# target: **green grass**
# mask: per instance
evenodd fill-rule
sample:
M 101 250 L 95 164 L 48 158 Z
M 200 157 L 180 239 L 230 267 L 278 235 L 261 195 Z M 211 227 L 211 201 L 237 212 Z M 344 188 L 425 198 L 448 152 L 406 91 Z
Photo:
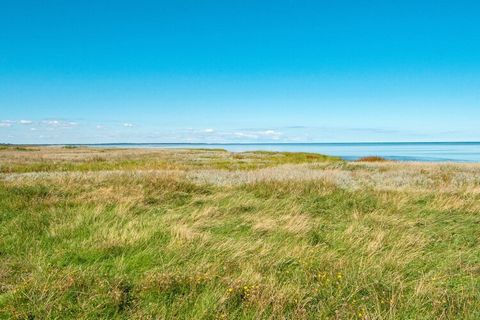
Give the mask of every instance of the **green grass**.
M 212 174 L 222 174 L 238 168 L 247 174 L 260 174 L 264 168 L 292 171 L 311 166 L 313 171 L 333 170 L 356 175 L 363 173 L 373 176 L 389 170 L 407 170 L 400 164 L 346 164 L 327 158 L 305 154 L 258 153 L 219 155 L 211 151 L 175 151 L 131 157 L 127 151 L 118 157 L 106 151 L 101 162 L 85 150 L 79 150 L 87 156 L 76 164 L 64 155 L 54 163 L 45 160 L 47 176 L 22 176 L 19 161 L 14 174 L 0 175 L 0 318 L 115 319 L 257 319 L 261 318 L 328 319 L 477 319 L 480 315 L 479 193 L 473 190 L 478 184 L 478 172 L 460 167 L 422 167 L 425 176 L 438 175 L 438 187 L 422 189 L 417 186 L 406 189 L 384 189 L 377 185 L 354 188 L 327 180 L 317 179 L 296 180 L 263 178 L 253 182 L 228 184 L 202 183 L 187 176 L 206 169 Z M 456 175 L 469 171 L 468 186 L 440 192 L 446 176 Z M 159 158 L 171 159 L 176 172 L 162 170 L 135 175 L 131 170 L 159 167 Z M 115 173 L 105 174 L 98 172 L 104 164 L 114 163 Z M 257 168 L 238 165 L 246 156 L 249 161 L 257 161 Z M 36 163 L 24 157 L 25 165 L 32 169 Z M 5 155 L 3 162 L 14 161 Z M 55 175 L 59 170 L 70 175 Z
M 4 145 L 0 144 L 0 151 L 33 151 L 37 150 L 37 151 L 39 150 L 31 147 L 27 147 L 11 145 Z

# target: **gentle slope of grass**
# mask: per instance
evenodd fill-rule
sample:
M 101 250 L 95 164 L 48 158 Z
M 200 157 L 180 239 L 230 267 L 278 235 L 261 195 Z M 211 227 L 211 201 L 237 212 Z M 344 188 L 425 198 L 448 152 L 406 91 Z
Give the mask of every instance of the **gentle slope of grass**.
M 124 149 L 70 148 L 45 148 L 39 152 L 32 152 L 28 155 L 16 153 L 12 154 L 13 151 L 40 151 L 31 148 L 15 147 L 9 147 L 4 150 L 11 151 L 0 155 L 4 159 L 0 166 L 0 173 L 50 172 L 57 171 L 69 172 L 74 171 L 135 170 L 179 169 L 206 168 L 236 170 L 248 170 L 262 168 L 291 163 L 326 162 L 340 162 L 340 158 L 308 153 L 291 153 L 255 152 L 229 153 L 222 149 L 187 149 L 171 152 L 166 150 Z
M 0 151 L 0 283 L 0 318 L 117 319 L 278 319 L 479 319 L 480 312 L 480 165 L 380 163 L 347 163 L 328 157 L 307 154 L 255 153 L 234 154 L 223 151 L 193 150 L 166 151 L 43 148 L 30 152 Z

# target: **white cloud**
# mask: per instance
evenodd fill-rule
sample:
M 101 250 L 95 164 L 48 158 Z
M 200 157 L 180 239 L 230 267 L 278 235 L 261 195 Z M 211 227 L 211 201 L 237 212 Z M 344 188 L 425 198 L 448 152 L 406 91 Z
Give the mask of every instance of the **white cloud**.
M 45 139 L 49 139 L 55 142 L 60 139 L 67 139 L 67 134 L 75 139 L 82 138 L 93 140 L 98 140 L 102 139 L 124 141 L 132 138 L 132 134 L 136 134 L 135 139 L 142 140 L 150 140 L 172 142 L 214 142 L 218 143 L 227 142 L 263 142 L 282 141 L 290 139 L 288 131 L 282 132 L 281 128 L 236 128 L 220 129 L 213 127 L 172 129 L 163 129 L 157 132 L 142 133 L 135 130 L 140 124 L 125 122 L 121 122 L 117 123 L 117 130 L 109 124 L 104 124 L 100 122 L 93 123 L 83 122 L 74 122 L 67 119 L 58 119 L 28 120 L 28 118 L 20 120 L 0 120 L 0 128 L 4 136 L 12 129 L 6 129 L 11 127 L 17 130 L 12 130 L 16 136 L 27 135 L 27 131 L 31 137 L 34 133 L 38 134 L 42 134 Z M 83 128 L 90 128 L 93 130 L 79 130 Z M 119 127 L 125 130 L 118 130 Z
M 14 125 L 22 125 L 27 126 L 36 125 L 38 129 L 47 128 L 47 130 L 53 130 L 59 128 L 71 128 L 77 126 L 76 122 L 52 119 L 37 121 L 23 119 L 19 120 L 0 120 L 0 127 L 10 127 Z
M 176 131 L 157 133 L 155 137 L 157 139 L 172 141 L 187 141 L 210 142 L 215 142 L 219 143 L 224 142 L 240 142 L 238 141 L 247 142 L 253 141 L 264 142 L 290 139 L 283 133 L 273 129 L 242 129 L 220 130 L 209 128 L 202 129 L 185 128 L 185 129 Z
M 268 130 L 260 131 L 251 130 L 247 131 L 238 131 L 233 133 L 233 136 L 240 138 L 259 139 L 270 139 L 277 140 L 281 138 L 283 134 L 280 132 L 273 130 Z
M 237 137 L 244 138 L 248 138 L 257 139 L 258 137 L 259 136 L 253 133 L 245 132 L 234 132 L 233 135 Z
M 42 124 L 42 125 L 54 128 L 71 128 L 77 126 L 77 122 L 59 120 L 51 119 L 48 120 L 44 120 L 39 123 Z
M 45 120 L 43 121 L 42 122 L 42 123 L 48 125 L 52 126 L 56 126 L 60 124 L 60 121 L 58 120 Z
M 0 122 L 0 128 L 7 128 L 12 126 L 13 122 L 9 120 L 3 120 L 1 121 Z
M 260 132 L 260 134 L 266 137 L 269 137 L 273 139 L 278 139 L 283 135 L 281 134 L 283 133 L 272 130 L 268 130 Z

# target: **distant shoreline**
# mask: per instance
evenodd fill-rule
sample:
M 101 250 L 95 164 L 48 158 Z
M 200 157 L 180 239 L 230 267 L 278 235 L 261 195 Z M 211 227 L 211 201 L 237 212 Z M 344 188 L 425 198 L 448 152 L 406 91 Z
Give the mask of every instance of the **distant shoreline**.
M 439 162 L 457 162 L 476 163 L 480 162 L 480 142 L 370 142 L 362 143 L 358 142 L 350 143 L 238 143 L 124 143 L 74 144 L 32 144 L 2 145 L 21 148 L 30 147 L 63 147 L 70 148 L 81 147 L 92 148 L 161 149 L 220 149 L 231 152 L 247 152 L 258 151 L 281 152 L 296 152 L 322 154 L 341 158 L 347 161 L 355 161 L 364 157 L 380 157 L 387 160 L 402 161 Z
M 96 143 L 49 143 L 41 144 L 19 143 L 0 143 L 0 145 L 15 146 L 66 146 L 70 145 L 75 146 L 104 146 L 121 145 L 119 146 L 132 145 L 138 146 L 147 145 L 402 145 L 406 144 L 410 145 L 412 144 L 417 145 L 434 144 L 445 145 L 474 144 L 480 144 L 480 141 L 419 141 L 421 142 L 413 141 L 412 142 L 406 141 L 394 142 L 388 141 L 384 142 L 376 141 L 374 142 L 258 142 L 254 143 L 246 142 L 238 142 L 234 143 L 230 142 L 216 142 L 212 143 L 208 142 L 136 142 Z

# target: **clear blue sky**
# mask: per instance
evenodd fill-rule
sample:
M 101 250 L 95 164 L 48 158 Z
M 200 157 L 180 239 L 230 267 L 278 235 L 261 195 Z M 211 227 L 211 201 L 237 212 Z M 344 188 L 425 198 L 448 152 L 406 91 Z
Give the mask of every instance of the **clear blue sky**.
M 72 1 L 2 0 L 0 8 L 0 142 L 23 143 L 172 142 L 407 141 L 480 141 L 480 3 L 476 1 L 145 1 Z

